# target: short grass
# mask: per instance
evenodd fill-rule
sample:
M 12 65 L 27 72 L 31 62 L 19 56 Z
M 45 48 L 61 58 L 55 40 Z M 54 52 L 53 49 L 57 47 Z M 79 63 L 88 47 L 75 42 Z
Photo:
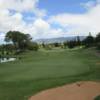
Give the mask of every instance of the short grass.
M 77 81 L 86 80 L 90 80 L 99 81 L 100 79 L 100 57 L 95 55 L 95 51 L 94 51 L 91 49 L 85 50 L 83 49 L 77 50 L 55 49 L 54 50 L 50 50 L 46 51 L 47 50 L 41 50 L 37 52 L 32 52 L 22 53 L 24 54 L 20 55 L 21 59 L 14 62 L 4 63 L 0 64 L 0 100 L 28 100 L 29 97 L 34 94 L 42 90 L 44 90 L 50 88 L 55 87 L 69 83 Z

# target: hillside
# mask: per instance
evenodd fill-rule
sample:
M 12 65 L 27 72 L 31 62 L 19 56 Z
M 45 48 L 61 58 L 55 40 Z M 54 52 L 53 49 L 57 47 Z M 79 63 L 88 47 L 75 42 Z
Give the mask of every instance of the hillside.
M 76 40 L 78 38 L 75 36 L 71 37 L 64 37 L 54 38 L 42 39 L 38 39 L 34 40 L 35 42 L 40 43 L 56 43 L 54 42 L 60 43 L 72 40 Z M 85 36 L 80 36 L 80 37 L 81 42 L 84 38 L 85 40 Z

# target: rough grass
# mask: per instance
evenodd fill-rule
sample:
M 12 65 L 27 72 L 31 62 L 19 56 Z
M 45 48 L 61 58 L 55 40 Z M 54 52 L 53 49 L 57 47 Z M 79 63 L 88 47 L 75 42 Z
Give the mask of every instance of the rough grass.
M 82 50 L 70 50 L 59 49 L 55 50 L 51 50 L 49 51 L 41 50 L 37 52 L 28 52 L 21 55 L 19 56 L 23 59 L 18 60 L 14 62 L 0 64 L 0 100 L 26 100 L 32 95 L 42 90 L 58 86 L 77 81 L 86 80 L 90 80 L 99 81 L 100 79 L 100 68 L 99 61 L 100 63 L 99 57 L 95 55 L 95 51 L 90 50 L 92 49 L 85 50 L 81 49 Z

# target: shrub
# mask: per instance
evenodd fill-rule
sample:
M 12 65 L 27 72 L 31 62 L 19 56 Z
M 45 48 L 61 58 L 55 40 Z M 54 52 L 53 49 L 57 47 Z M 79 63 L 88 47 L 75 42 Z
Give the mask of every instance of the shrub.
M 97 49 L 100 50 L 100 43 L 97 44 Z
M 51 45 L 47 44 L 49 45 L 45 45 L 45 49 L 48 50 L 52 50 L 52 49 Z
M 58 47 L 62 44 L 58 43 L 54 43 L 55 48 L 56 47 Z
M 99 43 L 100 41 L 100 33 L 98 33 L 95 39 L 96 43 Z
M 38 51 L 39 47 L 37 43 L 33 42 L 32 42 L 28 44 L 28 50 L 31 50 Z
M 66 44 L 69 46 L 67 47 L 71 49 L 74 48 L 76 45 L 76 41 L 70 41 Z
M 94 37 L 93 37 L 90 35 L 86 37 L 83 41 L 83 45 L 85 45 L 85 47 L 92 47 L 94 44 Z
M 23 50 L 17 50 L 15 53 L 15 55 L 18 55 L 24 52 Z

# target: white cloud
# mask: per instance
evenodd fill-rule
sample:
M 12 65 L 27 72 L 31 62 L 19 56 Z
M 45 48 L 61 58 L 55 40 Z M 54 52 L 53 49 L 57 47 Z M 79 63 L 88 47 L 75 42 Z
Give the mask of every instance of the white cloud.
M 48 27 L 47 26 L 46 22 L 41 19 L 41 20 L 39 19 L 46 15 L 46 11 L 42 9 L 39 9 L 37 4 L 38 2 L 38 0 L 8 0 L 10 1 L 4 0 L 0 0 L 0 41 L 2 37 L 2 39 L 3 39 L 5 35 L 2 36 L 1 33 L 3 33 L 3 34 L 9 31 L 10 30 L 16 30 L 21 31 L 27 33 L 29 33 L 33 35 L 37 33 L 40 29 L 37 28 L 42 27 L 41 30 L 46 30 L 44 29 Z M 23 16 L 22 12 L 30 12 L 35 14 L 36 20 L 35 22 L 31 22 L 30 24 L 26 24 L 28 23 L 22 18 L 24 18 L 24 14 Z M 39 23 L 44 24 L 40 26 L 38 25 L 37 26 L 36 28 L 35 23 L 37 22 L 38 22 L 37 24 L 41 24 Z M 14 12 L 12 15 L 10 11 L 14 11 Z M 34 20 L 34 17 L 30 17 L 33 18 Z
M 12 0 L 6 1 L 8 0 L 0 0 L 0 9 L 8 9 L 22 12 L 23 11 L 27 11 L 34 10 L 36 7 L 36 3 L 37 5 L 38 0 Z
M 3 9 L 12 10 L 18 12 L 34 12 L 35 15 L 41 17 L 41 16 L 45 16 L 46 15 L 46 11 L 44 9 L 40 9 L 38 8 L 38 4 L 39 0 L 8 0 L 10 1 L 4 0 L 0 0 L 0 9 L 2 10 Z
M 66 13 L 60 14 L 60 13 L 57 15 L 49 17 L 49 18 L 50 19 L 46 20 L 42 17 L 46 15 L 46 10 L 38 8 L 38 0 L 9 0 L 9 2 L 6 0 L 0 0 L 0 40 L 4 38 L 4 33 L 8 32 L 10 30 L 15 30 L 22 31 L 22 32 L 31 34 L 33 38 L 45 38 L 60 37 L 72 35 L 88 35 L 88 32 L 93 32 L 93 36 L 94 35 L 100 31 L 100 0 L 98 0 L 96 1 L 96 5 L 92 4 L 93 3 L 87 2 L 89 3 L 87 4 L 92 7 L 88 7 L 87 12 L 83 14 L 74 14 Z M 21 13 L 24 12 L 30 12 L 30 11 L 34 13 L 35 15 L 35 17 L 34 18 L 29 16 L 29 19 L 34 19 L 29 23 L 27 23 L 24 19 L 24 15 Z M 8 10 L 14 10 L 17 11 L 13 14 Z M 55 24 L 59 26 L 55 28 L 54 26 L 51 26 Z M 90 5 L 88 4 L 90 3 Z
M 62 29 L 58 29 L 52 28 L 50 24 L 46 21 L 42 19 L 38 18 L 40 19 L 35 20 L 33 24 L 32 25 L 32 31 L 36 32 L 32 34 L 35 38 L 51 38 L 58 37 L 62 36 L 63 30 Z
M 49 23 L 45 21 L 42 19 L 37 19 L 34 23 L 34 27 L 38 29 L 43 30 L 47 29 L 47 31 L 50 27 Z
M 70 32 L 70 35 L 85 35 L 83 34 L 87 35 L 89 31 L 90 32 L 93 32 L 93 35 L 96 35 L 96 33 L 100 32 L 100 5 L 98 2 L 98 4 L 90 9 L 90 7 L 87 12 L 83 14 L 68 14 L 70 13 L 59 14 L 55 16 L 52 16 L 49 21 L 51 23 L 56 23 L 67 29 L 68 33 L 67 31 L 68 35 Z
M 92 0 L 90 1 L 89 1 L 85 3 L 81 3 L 80 5 L 87 9 L 90 9 L 96 5 L 96 3 L 100 3 L 98 1 L 94 0 L 95 1 Z

